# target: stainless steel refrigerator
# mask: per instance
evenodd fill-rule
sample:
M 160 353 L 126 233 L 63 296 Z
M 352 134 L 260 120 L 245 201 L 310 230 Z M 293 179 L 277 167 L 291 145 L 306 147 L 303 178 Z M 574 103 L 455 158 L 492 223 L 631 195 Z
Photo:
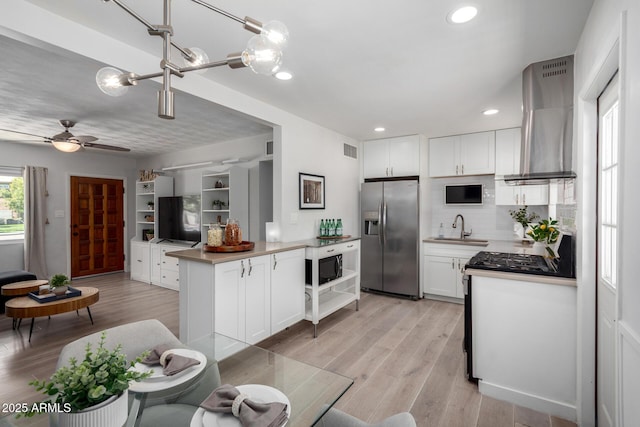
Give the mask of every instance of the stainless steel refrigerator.
M 419 185 L 417 180 L 364 182 L 361 186 L 361 289 L 411 297 L 415 299 L 419 297 Z

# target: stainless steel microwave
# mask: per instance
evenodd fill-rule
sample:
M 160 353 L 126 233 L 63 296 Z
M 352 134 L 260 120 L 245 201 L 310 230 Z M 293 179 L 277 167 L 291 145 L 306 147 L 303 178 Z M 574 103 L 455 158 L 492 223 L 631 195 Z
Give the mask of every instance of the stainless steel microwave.
M 343 272 L 342 254 L 336 255 L 324 258 L 318 260 L 318 284 L 323 284 L 341 277 Z M 305 267 L 305 280 L 306 284 L 311 285 L 313 276 L 313 267 L 312 260 L 307 259 Z
M 463 185 L 445 185 L 444 190 L 445 205 L 483 205 L 483 196 L 484 190 L 482 184 L 465 184 Z

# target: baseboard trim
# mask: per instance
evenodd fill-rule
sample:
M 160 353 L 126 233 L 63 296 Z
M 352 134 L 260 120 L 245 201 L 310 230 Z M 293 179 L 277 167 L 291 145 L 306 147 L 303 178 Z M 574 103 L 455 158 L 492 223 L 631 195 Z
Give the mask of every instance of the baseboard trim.
M 577 415 L 576 406 L 562 402 L 552 400 L 517 390 L 479 380 L 478 386 L 481 394 L 541 412 L 556 416 L 574 422 L 577 420 Z

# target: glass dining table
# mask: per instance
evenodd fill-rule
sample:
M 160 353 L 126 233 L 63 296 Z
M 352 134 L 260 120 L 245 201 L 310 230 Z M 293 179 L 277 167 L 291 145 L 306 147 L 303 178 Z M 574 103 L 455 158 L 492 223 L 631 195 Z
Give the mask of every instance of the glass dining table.
M 221 383 L 239 386 L 251 384 L 272 387 L 284 394 L 290 403 L 290 413 L 287 427 L 307 427 L 315 425 L 322 417 L 343 395 L 354 384 L 352 379 L 293 359 L 253 345 L 247 344 L 219 334 L 213 334 L 188 343 L 188 348 L 201 353 L 210 361 L 216 361 Z M 144 387 L 131 387 L 128 394 L 132 397 L 126 426 L 135 427 L 144 417 L 145 406 L 154 404 L 146 400 L 153 393 L 147 393 Z M 0 426 L 57 426 L 57 416 L 51 415 L 17 419 L 12 416 L 0 417 Z M 167 396 L 171 396 L 172 390 L 181 393 L 178 386 L 166 390 Z M 196 375 L 190 387 L 197 387 L 199 379 Z M 241 425 L 237 419 L 230 419 L 231 425 Z M 191 426 L 198 424 L 192 421 Z M 208 427 L 205 422 L 202 427 Z

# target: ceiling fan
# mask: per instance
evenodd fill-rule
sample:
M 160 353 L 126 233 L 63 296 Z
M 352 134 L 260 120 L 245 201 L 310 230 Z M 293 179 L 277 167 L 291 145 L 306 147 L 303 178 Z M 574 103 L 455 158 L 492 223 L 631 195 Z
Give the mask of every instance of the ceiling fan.
M 93 148 L 125 152 L 129 152 L 131 149 L 111 145 L 94 143 L 99 139 L 95 137 L 86 135 L 82 136 L 75 136 L 68 131 L 77 123 L 71 120 L 63 119 L 59 121 L 60 125 L 66 129 L 64 131 L 51 137 L 37 135 L 29 133 L 6 129 L 0 129 L 2 131 L 25 135 L 41 138 L 43 142 L 52 144 L 57 149 L 64 152 L 74 152 L 84 148 Z

